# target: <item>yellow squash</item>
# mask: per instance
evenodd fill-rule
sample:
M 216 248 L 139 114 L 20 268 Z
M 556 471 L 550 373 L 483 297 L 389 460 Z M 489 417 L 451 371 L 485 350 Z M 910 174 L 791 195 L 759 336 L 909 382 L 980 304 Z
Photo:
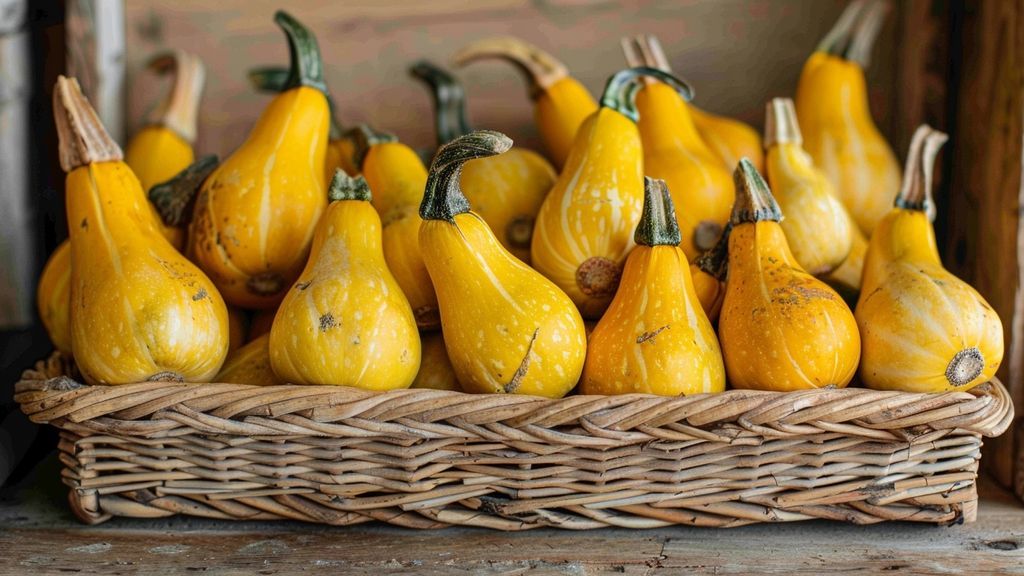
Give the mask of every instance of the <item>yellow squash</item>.
M 329 136 L 325 159 L 325 182 L 329 182 L 338 168 L 353 176 L 358 175 L 358 169 L 354 163 L 354 143 L 351 138 L 347 136 L 336 116 L 336 104 L 328 92 L 326 95 L 331 112 Z M 248 76 L 251 84 L 258 90 L 275 93 L 283 92 L 288 81 L 289 72 L 287 68 L 270 66 L 250 70 Z
M 581 126 L 569 157 L 556 183 L 547 196 L 537 216 L 531 249 L 532 265 L 569 295 L 586 319 L 596 319 L 604 312 L 615 292 L 626 256 L 633 247 L 633 233 L 640 218 L 643 201 L 643 154 L 633 98 L 639 81 L 647 75 L 668 83 L 687 95 L 687 87 L 672 76 L 655 69 L 639 67 L 620 71 L 609 79 L 599 108 Z
M 122 159 L 121 151 L 105 131 L 75 80 L 60 76 L 54 92 L 54 113 L 59 135 L 61 167 L 67 172 L 66 189 L 71 251 L 70 311 L 71 347 L 77 365 L 86 381 L 95 384 L 120 384 L 167 378 L 198 382 L 209 381 L 221 368 L 229 343 L 227 309 L 213 283 L 166 240 L 150 216 L 152 210 L 139 181 Z
M 442 332 L 438 331 L 421 333 L 422 353 L 420 368 L 410 388 L 435 389 L 439 390 L 462 391 L 449 358 Z
M 693 259 L 716 244 L 729 217 L 735 196 L 733 184 L 729 171 L 706 145 L 694 125 L 687 102 L 689 94 L 682 98 L 670 85 L 649 81 L 636 95 L 636 107 L 639 113 L 638 126 L 643 146 L 644 174 L 659 179 L 664 179 L 672 193 L 682 237 L 682 247 L 688 258 Z M 622 45 L 630 66 L 645 65 L 655 67 L 667 65 L 653 57 L 654 52 L 660 54 L 660 46 L 655 38 L 642 36 L 633 41 L 623 37 Z
M 855 375 L 860 354 L 860 340 L 854 315 L 835 291 L 803 270 L 792 254 L 780 224 L 782 214 L 764 181 L 750 162 L 743 158 L 736 172 L 737 201 L 732 215 L 728 247 L 728 281 L 719 323 L 719 333 L 729 383 L 736 388 L 782 391 L 827 387 L 844 387 Z
M 514 147 L 506 153 L 468 162 L 464 165 L 461 180 L 461 187 L 473 211 L 485 220 L 503 245 L 515 256 L 526 263 L 530 264 L 530 244 L 537 212 L 556 179 L 556 173 L 548 161 L 535 152 L 519 147 Z M 435 118 L 439 146 L 471 132 L 467 119 L 464 92 L 457 80 L 446 71 L 426 61 L 421 61 L 410 69 L 411 75 L 422 80 L 431 87 L 435 108 Z
M 803 269 L 814 275 L 824 275 L 837 268 L 850 254 L 853 236 L 850 219 L 843 205 L 835 195 L 828 177 L 814 166 L 812 158 L 801 148 L 802 139 L 792 100 L 785 98 L 774 98 L 767 106 L 765 143 L 767 150 L 767 177 L 776 200 L 785 216 L 781 224 L 794 257 Z
M 229 354 L 222 368 L 213 381 L 221 383 L 232 383 L 265 386 L 279 385 L 284 384 L 273 371 L 270 364 L 269 349 L 269 334 L 264 334 Z
M 530 96 L 534 103 L 535 121 L 549 158 L 556 168 L 561 168 L 567 161 L 579 127 L 599 107 L 592 96 L 581 83 L 569 75 L 565 65 L 539 48 L 514 37 L 498 37 L 479 41 L 463 48 L 453 58 L 456 64 L 460 66 L 476 60 L 500 58 L 513 63 L 525 74 L 530 84 Z
M 417 325 L 422 329 L 437 329 L 440 325 L 436 294 L 422 257 L 419 242 L 419 230 L 422 221 L 418 213 L 427 179 L 427 171 L 416 152 L 396 139 L 393 135 L 376 132 L 363 124 L 349 131 L 355 145 L 355 161 L 373 192 L 373 205 L 382 219 L 384 257 L 393 275 L 412 306 Z
M 512 141 L 501 133 L 479 130 L 459 138 L 441 148 L 434 158 L 420 213 L 424 221 L 420 231 L 420 243 L 427 268 L 437 290 L 443 332 L 450 359 L 463 391 L 480 393 L 513 393 L 561 398 L 577 384 L 587 350 L 584 322 L 570 299 L 552 283 L 514 257 L 501 245 L 485 222 L 470 210 L 459 184 L 463 164 L 471 160 L 502 153 L 511 147 Z
M 862 381 L 870 388 L 916 392 L 940 392 L 969 389 L 992 378 L 1000 365 L 1004 352 L 1003 329 L 998 315 L 976 290 L 944 269 L 937 250 L 935 235 L 928 214 L 931 209 L 931 176 L 936 152 L 946 140 L 946 135 L 923 125 L 915 133 L 907 161 L 903 186 L 890 213 L 878 224 L 871 239 L 864 266 L 863 287 L 855 312 L 864 342 L 860 373 Z
M 670 194 L 665 182 L 647 177 L 645 181 L 645 197 L 643 215 L 635 233 L 636 248 L 628 256 L 618 291 L 608 309 L 589 337 L 587 356 L 580 384 L 580 393 L 606 395 L 630 393 L 646 393 L 670 396 L 720 392 L 725 390 L 725 370 L 717 337 L 696 295 L 687 258 L 680 247 L 681 233 Z
M 421 352 L 419 336 L 410 306 L 383 259 L 381 220 L 370 203 L 370 190 L 362 176 L 352 179 L 339 170 L 332 182 L 329 194 L 332 201 L 317 228 L 308 264 L 281 304 L 272 326 L 269 345 L 271 366 L 280 379 L 297 384 L 344 385 L 373 390 L 408 388 L 419 370 Z
M 717 322 L 726 290 L 726 276 L 728 260 L 728 240 L 731 229 L 731 224 L 727 223 L 717 243 L 707 251 L 690 264 L 691 277 L 697 297 L 706 315 L 712 323 Z
M 322 74 L 322 66 L 316 40 L 306 28 L 283 12 L 277 12 L 274 20 L 285 32 L 291 46 L 292 64 L 287 90 L 276 96 L 266 108 L 245 142 L 220 165 L 204 183 L 200 191 L 189 233 L 189 255 L 209 274 L 230 304 L 246 308 L 271 308 L 279 302 L 301 270 L 307 258 L 314 229 L 326 205 L 324 163 L 330 116 Z
M 889 212 L 900 186 L 900 169 L 893 151 L 876 127 L 871 116 L 864 72 L 870 51 L 887 9 L 885 2 L 866 3 L 859 0 L 851 5 L 805 64 L 799 80 L 796 97 L 796 111 L 803 134 L 804 148 L 830 180 L 839 196 L 862 232 L 869 237 L 879 220 Z
M 710 113 L 695 106 L 690 106 L 690 110 L 693 121 L 704 142 L 722 161 L 726 167 L 735 167 L 741 158 L 746 157 L 752 162 L 759 171 L 763 169 L 764 159 L 761 137 L 755 129 L 745 123 L 731 118 Z
M 71 353 L 70 310 L 71 253 L 70 240 L 65 240 L 56 248 L 47 261 L 40 277 L 37 292 L 37 306 L 40 317 L 51 341 L 56 349 L 68 357 Z
M 824 278 L 827 282 L 838 290 L 845 296 L 850 295 L 854 302 L 861 288 L 864 259 L 867 251 L 868 241 L 847 211 L 848 228 L 851 232 L 851 241 L 850 252 L 840 265 Z

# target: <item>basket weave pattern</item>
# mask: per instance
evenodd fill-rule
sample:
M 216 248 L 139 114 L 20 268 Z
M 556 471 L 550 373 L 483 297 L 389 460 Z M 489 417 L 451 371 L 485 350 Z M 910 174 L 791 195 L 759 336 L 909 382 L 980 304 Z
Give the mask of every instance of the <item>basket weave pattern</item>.
M 477 395 L 431 390 L 405 390 L 377 393 L 349 388 L 153 382 L 111 387 L 80 385 L 73 364 L 56 355 L 24 374 L 14 396 L 31 419 L 61 429 L 60 452 L 73 510 L 84 521 L 97 524 L 113 516 L 158 517 L 182 514 L 223 519 L 286 519 L 340 525 L 376 520 L 418 529 L 466 524 L 513 531 L 546 526 L 580 530 L 612 526 L 647 528 L 679 524 L 722 527 L 822 518 L 867 524 L 889 519 L 945 524 L 974 520 L 977 500 L 975 486 L 982 436 L 997 436 L 1009 426 L 1014 410 L 1005 388 L 996 380 L 967 392 L 918 394 L 851 389 L 780 393 L 737 390 L 689 397 L 623 396 L 572 396 L 558 400 L 512 395 Z

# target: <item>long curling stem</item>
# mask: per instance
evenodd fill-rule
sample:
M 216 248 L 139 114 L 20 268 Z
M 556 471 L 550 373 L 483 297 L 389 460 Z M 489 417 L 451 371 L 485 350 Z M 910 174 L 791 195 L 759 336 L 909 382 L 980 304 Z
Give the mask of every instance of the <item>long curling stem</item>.
M 895 206 L 902 209 L 920 211 L 931 215 L 935 208 L 932 196 L 932 177 L 935 161 L 939 150 L 948 139 L 948 135 L 924 124 L 917 128 L 912 139 L 905 167 L 902 187 L 895 201 Z
M 507 136 L 497 131 L 481 130 L 462 136 L 443 146 L 439 149 L 430 167 L 424 195 L 420 208 L 420 217 L 425 220 L 442 220 L 454 223 L 454 216 L 470 211 L 469 203 L 460 187 L 460 181 L 463 164 L 471 160 L 497 155 L 505 152 L 511 148 L 512 140 Z

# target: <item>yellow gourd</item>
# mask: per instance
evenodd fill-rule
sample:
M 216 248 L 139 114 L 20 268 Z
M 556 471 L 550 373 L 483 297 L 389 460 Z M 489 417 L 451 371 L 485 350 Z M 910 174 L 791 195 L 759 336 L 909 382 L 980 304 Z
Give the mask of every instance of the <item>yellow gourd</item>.
M 416 152 L 392 135 L 373 131 L 364 124 L 350 131 L 350 136 L 355 143 L 355 161 L 373 192 L 373 203 L 383 223 L 383 249 L 386 262 L 413 309 L 417 324 L 422 329 L 435 329 L 440 326 L 436 294 L 422 257 L 419 242 L 419 230 L 422 221 L 418 213 L 427 179 L 427 171 Z
M 463 390 L 478 393 L 512 393 L 561 398 L 576 385 L 582 369 L 586 350 L 586 339 L 583 321 L 570 299 L 552 283 L 511 255 L 497 240 L 485 222 L 471 211 L 459 185 L 461 168 L 466 161 L 506 152 L 513 142 L 501 133 L 478 130 L 441 147 L 434 158 L 420 213 L 424 221 L 420 231 L 420 243 L 428 270 L 436 288 L 444 337 L 451 362 Z
M 606 395 L 629 393 L 648 393 L 668 396 L 720 392 L 725 390 L 725 370 L 717 337 L 695 293 L 686 256 L 680 247 L 681 235 L 671 197 L 664 181 L 649 178 L 645 179 L 644 212 L 635 233 L 636 246 L 627 259 L 619 288 L 612 302 L 589 338 L 587 356 L 580 384 L 580 393 Z
M 861 287 L 863 267 L 868 245 L 868 241 L 847 211 L 848 228 L 851 232 L 851 242 L 850 251 L 846 259 L 834 270 L 823 278 L 844 295 L 850 294 L 855 302 Z
M 464 165 L 461 180 L 461 187 L 473 211 L 485 220 L 503 245 L 515 256 L 526 263 L 530 264 L 530 244 L 537 212 L 555 181 L 556 174 L 552 166 L 538 153 L 519 147 L 514 147 L 506 153 L 469 162 Z M 410 69 L 411 75 L 422 80 L 431 87 L 434 102 L 438 144 L 440 146 L 472 131 L 467 121 L 464 92 L 457 80 L 446 71 L 426 61 L 421 61 Z
M 711 249 L 707 251 L 690 264 L 690 272 L 695 292 L 703 310 L 712 323 L 716 323 L 719 317 L 726 290 L 726 277 L 728 253 L 728 239 L 731 229 L 731 224 L 727 223 L 717 243 Z
M 887 214 L 900 187 L 900 168 L 891 148 L 874 124 L 871 115 L 864 72 L 872 45 L 883 20 L 888 6 L 883 2 L 870 3 L 853 2 L 805 64 L 799 80 L 796 97 L 796 111 L 803 134 L 804 147 L 819 168 L 828 176 L 840 198 L 863 233 L 869 236 L 879 220 Z
M 331 113 L 330 121 L 329 138 L 325 158 L 325 182 L 330 182 L 337 169 L 341 169 L 351 176 L 358 175 L 358 169 L 354 163 L 355 146 L 351 138 L 347 136 L 345 130 L 337 119 L 336 114 L 337 107 L 331 95 L 327 93 L 326 95 Z M 283 92 L 288 81 L 289 72 L 288 68 L 268 66 L 249 70 L 248 77 L 250 82 L 257 90 L 275 93 Z
M 71 355 L 70 310 L 71 250 L 70 240 L 65 240 L 56 248 L 47 261 L 41 274 L 37 290 L 37 306 L 40 317 L 51 341 L 56 349 L 66 356 Z
M 779 222 L 783 216 L 764 181 L 750 162 L 744 158 L 735 172 L 737 199 L 731 220 L 728 248 L 728 281 L 719 323 L 719 334 L 729 383 L 736 388 L 781 391 L 827 387 L 844 387 L 855 375 L 860 354 L 860 340 L 854 315 L 835 291 L 803 270 L 793 256 Z
M 522 71 L 530 84 L 530 96 L 534 103 L 535 121 L 548 157 L 557 169 L 563 167 L 568 158 L 579 127 L 599 106 L 581 83 L 569 75 L 565 65 L 540 48 L 513 37 L 498 37 L 479 41 L 465 47 L 453 56 L 454 63 L 461 66 L 477 60 L 500 58 L 509 61 Z
M 457 378 L 449 358 L 442 332 L 438 331 L 421 333 L 422 353 L 420 368 L 411 386 L 413 388 L 461 391 Z
M 569 295 L 585 318 L 598 318 L 608 306 L 615 292 L 626 256 L 633 247 L 633 233 L 640 218 L 643 201 L 643 154 L 633 98 L 639 80 L 647 75 L 668 83 L 688 96 L 688 88 L 675 78 L 659 70 L 641 67 L 620 71 L 609 79 L 599 108 L 581 126 L 569 157 L 556 183 L 546 198 L 538 214 L 531 246 L 532 265 Z
M 1000 365 L 1004 352 L 1003 329 L 998 315 L 976 290 L 944 269 L 937 250 L 935 236 L 928 214 L 932 206 L 931 179 L 935 155 L 948 136 L 923 125 L 915 133 L 907 160 L 903 185 L 892 210 L 877 226 L 871 238 L 865 262 L 861 295 L 856 308 L 856 316 L 863 341 L 863 352 L 860 371 L 862 381 L 870 388 L 916 392 L 941 392 L 969 389 L 992 378 Z
M 844 207 L 835 194 L 827 177 L 815 167 L 811 158 L 801 147 L 802 139 L 792 100 L 785 98 L 776 98 L 767 103 L 765 138 L 767 153 L 767 177 L 775 198 L 785 216 L 781 224 L 794 257 L 803 269 L 814 275 L 824 275 L 837 268 L 850 254 L 852 239 L 850 219 Z
M 70 315 L 72 353 L 84 379 L 91 384 L 123 384 L 151 379 L 172 378 L 195 382 L 208 381 L 217 373 L 227 353 L 229 343 L 226 306 L 212 282 L 168 242 L 149 215 L 152 211 L 139 181 L 122 159 L 121 150 L 106 132 L 75 80 L 60 76 L 54 92 L 54 113 L 59 135 L 61 167 L 67 172 L 66 191 L 71 250 Z
M 270 386 L 284 384 L 273 371 L 270 364 L 269 349 L 269 334 L 264 334 L 229 354 L 222 368 L 213 381 L 221 383 L 231 383 Z
M 682 97 L 671 86 L 655 82 L 649 82 L 636 93 L 636 107 L 639 113 L 638 126 L 643 146 L 644 174 L 659 179 L 664 179 L 673 195 L 673 201 L 678 210 L 676 215 L 682 236 L 682 247 L 688 258 L 694 259 L 716 243 L 730 214 L 735 194 L 729 171 L 706 145 L 694 125 L 687 102 L 689 95 Z M 662 53 L 655 37 L 640 36 L 633 42 L 624 37 L 622 44 L 628 63 L 632 66 L 668 67 L 663 61 L 659 62 L 653 55 Z
M 761 136 L 755 129 L 745 123 L 731 118 L 710 113 L 695 106 L 689 106 L 693 122 L 707 147 L 718 156 L 726 167 L 735 167 L 741 158 L 746 157 L 752 162 L 759 171 L 763 169 L 764 161 Z
M 276 96 L 266 108 L 245 142 L 220 165 L 204 183 L 197 199 L 189 236 L 189 255 L 209 274 L 230 304 L 246 308 L 268 308 L 277 305 L 301 270 L 307 258 L 314 229 L 325 207 L 324 163 L 330 116 L 325 94 L 319 50 L 312 34 L 292 17 L 279 10 L 274 20 L 285 32 L 291 46 L 292 66 L 287 90 Z
M 411 307 L 385 263 L 381 240 L 381 220 L 370 203 L 371 191 L 362 177 L 352 179 L 339 170 L 332 181 L 329 194 L 331 202 L 317 228 L 308 264 L 281 304 L 273 322 L 269 343 L 271 366 L 279 378 L 295 384 L 344 385 L 373 390 L 385 390 L 410 387 L 420 365 L 421 347 Z

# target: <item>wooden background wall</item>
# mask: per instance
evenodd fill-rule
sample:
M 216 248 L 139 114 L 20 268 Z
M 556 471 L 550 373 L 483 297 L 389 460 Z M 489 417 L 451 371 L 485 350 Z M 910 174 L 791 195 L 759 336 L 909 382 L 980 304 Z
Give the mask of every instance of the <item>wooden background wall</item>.
M 244 80 L 246 68 L 258 64 L 288 62 L 284 37 L 272 22 L 273 11 L 282 5 L 317 32 L 325 60 L 327 79 L 339 103 L 342 122 L 366 121 L 420 148 L 433 144 L 429 99 L 424 88 L 406 75 L 406 67 L 423 56 L 446 65 L 452 52 L 471 41 L 497 34 L 516 34 L 554 53 L 595 94 L 610 74 L 625 65 L 618 39 L 624 34 L 653 33 L 661 38 L 675 70 L 695 86 L 697 103 L 713 111 L 733 114 L 760 127 L 763 122 L 763 105 L 771 96 L 792 95 L 803 62 L 846 4 L 844 0 L 669 0 L 627 1 L 589 0 L 440 0 L 409 2 L 405 0 L 353 0 L 325 3 L 314 0 L 218 0 L 132 0 L 127 3 L 128 126 L 134 129 L 166 87 L 140 68 L 151 54 L 171 46 L 197 52 L 208 65 L 208 83 L 200 119 L 200 150 L 224 155 L 239 143 L 268 98 L 253 93 Z M 507 63 L 477 63 L 458 73 L 467 87 L 471 117 L 476 127 L 500 129 L 519 141 L 538 146 L 524 83 Z M 894 128 L 896 60 L 893 55 L 899 12 L 894 10 L 879 41 L 871 76 L 873 110 L 886 133 Z

